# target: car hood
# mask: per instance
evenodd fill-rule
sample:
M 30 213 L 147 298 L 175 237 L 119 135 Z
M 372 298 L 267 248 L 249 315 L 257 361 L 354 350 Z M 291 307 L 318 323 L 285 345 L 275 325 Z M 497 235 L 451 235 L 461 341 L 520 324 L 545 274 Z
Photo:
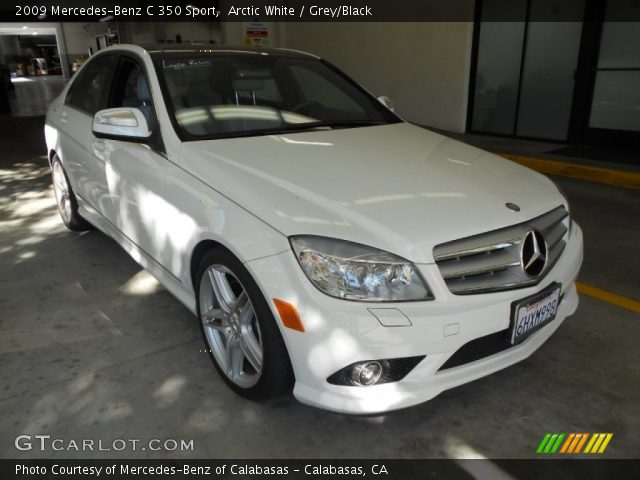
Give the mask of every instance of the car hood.
M 546 212 L 565 202 L 551 181 L 544 176 L 495 155 L 410 124 L 398 124 L 250 137 L 184 142 L 181 152 L 182 166 L 193 175 L 255 215 L 285 235 L 308 234 L 339 238 L 380 248 L 417 263 L 433 263 L 433 246 L 444 242 L 519 223 Z M 508 202 L 518 204 L 520 211 L 512 211 L 504 205 Z

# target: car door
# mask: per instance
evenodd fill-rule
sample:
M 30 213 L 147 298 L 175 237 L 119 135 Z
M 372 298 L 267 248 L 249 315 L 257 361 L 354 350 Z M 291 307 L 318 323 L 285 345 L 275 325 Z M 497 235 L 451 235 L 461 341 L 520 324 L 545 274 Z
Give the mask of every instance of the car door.
M 166 240 L 166 226 L 164 222 L 165 207 L 162 192 L 163 177 L 166 167 L 166 159 L 158 126 L 153 99 L 149 85 L 148 75 L 141 61 L 132 55 L 120 55 L 107 102 L 107 108 L 127 107 L 140 109 L 145 116 L 152 134 L 148 142 L 107 139 L 94 143 L 94 155 L 104 157 L 107 173 L 107 184 L 115 215 L 115 225 L 127 238 L 156 262 L 160 263 Z
M 109 220 L 113 218 L 112 202 L 107 187 L 106 171 L 104 160 L 99 156 L 93 155 L 96 140 L 91 131 L 93 116 L 99 109 L 103 108 L 109 83 L 112 76 L 115 56 L 103 54 L 91 59 L 76 75 L 68 91 L 63 104 L 55 113 L 60 133 L 60 154 L 66 172 L 82 208 L 90 207 Z

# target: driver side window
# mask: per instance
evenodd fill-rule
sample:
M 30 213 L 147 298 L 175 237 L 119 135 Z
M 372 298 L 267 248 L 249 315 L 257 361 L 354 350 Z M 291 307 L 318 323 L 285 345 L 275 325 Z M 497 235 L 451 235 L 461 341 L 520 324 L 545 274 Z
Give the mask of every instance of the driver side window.
M 114 80 L 108 103 L 108 108 L 126 107 L 137 108 L 144 114 L 151 129 L 155 119 L 152 98 L 148 80 L 146 75 L 141 66 L 134 61 L 128 58 L 122 58 L 118 70 L 117 74 Z

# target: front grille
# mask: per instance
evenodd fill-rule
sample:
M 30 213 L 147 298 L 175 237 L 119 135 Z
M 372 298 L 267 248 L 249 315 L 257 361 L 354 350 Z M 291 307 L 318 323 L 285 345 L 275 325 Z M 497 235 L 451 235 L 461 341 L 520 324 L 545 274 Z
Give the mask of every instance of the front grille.
M 439 371 L 452 368 L 476 361 L 501 352 L 510 348 L 513 346 L 509 339 L 509 330 L 507 329 L 475 339 L 465 344 L 456 351 L 438 370 Z
M 545 214 L 520 224 L 441 244 L 434 248 L 434 257 L 447 286 L 452 293 L 459 295 L 473 294 L 521 288 L 537 284 L 559 259 L 565 247 L 570 218 L 565 208 L 561 206 Z M 546 241 L 548 258 L 545 268 L 539 275 L 532 277 L 523 271 L 520 258 L 522 240 L 526 233 L 532 230 L 538 231 Z

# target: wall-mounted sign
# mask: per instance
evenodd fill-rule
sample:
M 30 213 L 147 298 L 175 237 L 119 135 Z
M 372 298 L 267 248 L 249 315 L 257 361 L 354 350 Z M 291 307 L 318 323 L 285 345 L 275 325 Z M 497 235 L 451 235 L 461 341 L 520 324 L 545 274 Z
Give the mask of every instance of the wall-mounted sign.
M 261 46 L 266 47 L 270 46 L 271 38 L 270 23 L 266 22 L 249 22 L 244 24 L 244 44 L 247 46 Z

